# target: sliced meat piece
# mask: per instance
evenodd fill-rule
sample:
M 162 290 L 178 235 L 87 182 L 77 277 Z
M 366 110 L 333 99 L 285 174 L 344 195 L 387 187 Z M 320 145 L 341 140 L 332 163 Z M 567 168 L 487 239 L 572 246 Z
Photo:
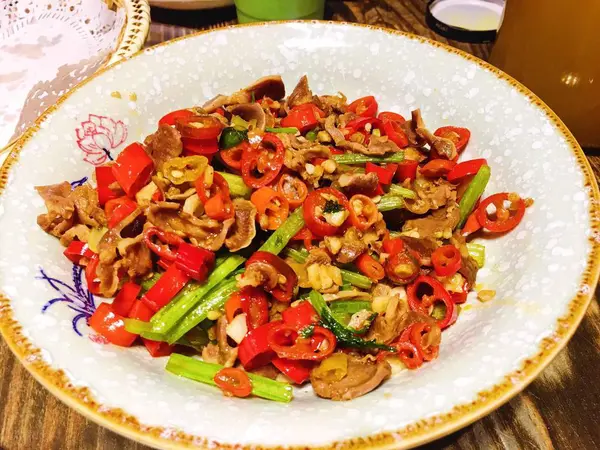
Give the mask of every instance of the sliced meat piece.
M 157 131 L 147 137 L 144 142 L 147 152 L 154 162 L 156 169 L 161 170 L 163 163 L 172 158 L 180 156 L 183 150 L 180 132 L 175 128 L 165 124 L 159 125 L 159 126 Z
M 331 114 L 336 113 L 342 114 L 346 112 L 348 104 L 347 103 L 347 97 L 341 92 L 334 96 L 332 95 L 314 96 L 313 100 L 318 107 L 325 112 L 327 116 Z
M 450 243 L 458 248 L 461 254 L 462 260 L 462 264 L 459 273 L 464 276 L 469 286 L 474 287 L 478 270 L 479 268 L 476 261 L 469 254 L 465 239 L 459 232 L 455 232 L 450 240 Z
M 97 191 L 87 184 L 76 187 L 70 194 L 70 196 L 73 200 L 77 214 L 78 221 L 83 224 L 95 228 L 101 227 L 106 225 L 106 216 L 104 210 L 99 205 L 98 196 Z
M 411 112 L 412 119 L 411 121 L 416 134 L 428 144 L 432 150 L 435 150 L 439 156 L 451 160 L 457 156 L 457 152 L 454 144 L 452 140 L 445 138 L 436 136 L 427 129 L 421 115 L 420 108 Z
M 228 231 L 234 222 L 233 218 L 220 222 L 209 218 L 205 216 L 199 218 L 193 215 L 185 213 L 179 210 L 180 206 L 178 203 L 166 202 L 158 202 L 160 203 L 150 205 L 146 211 L 148 222 L 157 227 L 163 230 L 175 233 L 182 237 L 189 238 L 193 244 L 211 251 L 216 251 L 221 248 L 225 240 Z
M 424 214 L 430 210 L 439 208 L 456 202 L 456 187 L 448 182 L 442 179 L 431 180 L 418 175 L 413 184 L 413 189 L 417 195 L 418 199 L 405 199 L 405 203 L 406 209 L 415 214 Z
M 373 155 L 384 155 L 387 153 L 396 153 L 402 150 L 392 141 L 386 136 L 380 136 L 372 135 L 370 139 L 369 143 L 367 147 L 368 154 Z
M 332 261 L 330 256 L 327 253 L 327 252 L 320 248 L 313 248 L 309 251 L 309 255 L 305 262 L 306 267 L 307 267 L 313 264 L 329 265 Z
M 286 103 L 288 108 L 292 108 L 299 105 L 307 103 L 311 103 L 313 100 L 313 94 L 309 87 L 308 83 L 308 79 L 306 75 L 305 75 L 300 78 L 298 83 L 288 98 Z
M 384 380 L 390 377 L 391 373 L 391 368 L 387 361 L 383 361 L 375 363 L 371 363 L 352 355 L 347 355 L 343 354 L 347 359 L 347 373 L 341 380 L 331 379 L 325 374 L 321 377 L 320 372 L 316 369 L 311 372 L 311 384 L 316 394 L 321 397 L 339 401 L 350 400 L 364 395 L 378 387 Z
M 260 78 L 245 88 L 228 96 L 220 94 L 206 102 L 202 107 L 206 112 L 211 113 L 217 110 L 218 108 L 236 104 L 246 103 L 250 103 L 252 99 L 252 93 L 257 100 L 264 97 L 268 97 L 274 100 L 281 100 L 285 95 L 285 86 L 280 75 L 271 75 Z
M 357 194 L 372 195 L 377 188 L 379 183 L 379 180 L 377 174 L 373 172 L 367 173 L 369 174 L 357 173 L 352 174 L 346 173 L 342 174 L 338 179 L 338 184 L 347 195 L 349 197 L 352 195 Z
M 402 229 L 404 231 L 412 231 L 419 235 L 412 237 L 438 239 L 449 239 L 451 236 L 460 219 L 460 212 L 457 204 L 455 204 L 436 210 L 432 214 L 422 218 L 406 221 Z
M 60 238 L 60 244 L 66 247 L 69 246 L 72 241 L 76 239 L 82 242 L 88 242 L 90 230 L 87 226 L 80 224 L 72 227 L 65 232 Z
M 295 150 L 287 149 L 285 154 L 284 165 L 291 170 L 302 174 L 306 172 L 306 164 L 315 158 L 323 158 L 328 159 L 331 155 L 330 149 L 325 146 L 317 144 L 313 144 L 309 147 L 301 150 Z
M 217 344 L 208 344 L 203 350 L 202 355 L 203 361 L 220 364 L 226 367 L 232 367 L 237 359 L 238 352 L 238 348 L 230 346 L 228 342 L 228 338 L 226 332 L 227 322 L 226 317 L 222 316 L 217 320 L 216 328 Z
M 98 245 L 99 262 L 96 271 L 96 275 L 100 282 L 100 286 L 99 290 L 102 295 L 108 297 L 113 296 L 117 291 L 119 284 L 119 278 L 118 273 L 121 265 L 118 261 L 118 252 L 117 247 L 121 238 L 118 230 L 114 228 L 107 231 L 101 239 Z
M 354 227 L 350 227 L 344 234 L 343 236 L 329 236 L 324 238 L 324 244 L 331 254 L 335 255 L 336 261 L 343 264 L 347 264 L 352 262 L 367 250 L 367 243 L 363 241 L 363 235 Z
M 240 289 L 246 286 L 259 287 L 264 287 L 270 289 L 274 289 L 278 284 L 279 274 L 273 265 L 260 261 L 254 261 L 246 267 L 246 269 L 242 275 L 238 279 L 238 285 Z
M 418 238 L 407 236 L 401 236 L 400 238 L 404 243 L 407 248 L 416 252 L 419 254 L 419 261 L 420 265 L 431 266 L 431 256 L 434 251 L 439 247 L 438 243 L 434 239 L 428 238 Z
M 50 234 L 59 238 L 69 229 L 73 226 L 75 217 L 75 205 L 73 201 L 70 197 L 71 191 L 71 185 L 67 181 L 59 184 L 44 186 L 38 186 L 35 188 L 44 201 L 47 209 L 47 213 L 38 215 L 37 220 L 38 225 L 45 231 Z
M 245 199 L 237 198 L 233 200 L 235 212 L 235 221 L 229 230 L 227 239 L 225 240 L 225 244 L 230 251 L 235 252 L 240 250 L 249 246 L 256 235 L 256 220 L 257 210 L 253 203 Z
M 367 155 L 374 155 L 374 153 L 371 153 L 366 146 L 361 143 L 345 140 L 336 144 L 336 146 L 342 149 L 350 151 L 355 153 L 359 153 Z
M 127 238 L 121 239 L 117 246 L 119 253 L 122 257 L 122 263 L 121 267 L 126 270 L 129 277 L 132 278 L 141 277 L 146 275 L 152 271 L 153 265 L 151 252 L 144 242 L 144 238 L 143 234 L 140 234 L 133 238 Z
M 325 119 L 324 124 L 325 129 L 329 134 L 332 138 L 336 146 L 346 141 L 345 137 L 341 131 L 336 127 L 336 114 L 331 114 Z
M 228 110 L 232 115 L 236 115 L 248 122 L 255 120 L 256 122 L 256 129 L 263 131 L 265 130 L 266 122 L 266 116 L 265 112 L 261 106 L 257 103 L 247 103 L 232 106 Z

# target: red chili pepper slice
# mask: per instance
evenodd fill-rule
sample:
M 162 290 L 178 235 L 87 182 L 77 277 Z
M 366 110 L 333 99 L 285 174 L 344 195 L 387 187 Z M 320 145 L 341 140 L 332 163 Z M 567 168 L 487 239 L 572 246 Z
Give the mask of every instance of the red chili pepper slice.
M 312 103 L 307 103 L 296 106 L 289 111 L 288 115 L 281 120 L 281 127 L 296 127 L 302 134 L 314 128 L 318 125 L 318 119 L 325 117 L 325 113 Z
M 483 158 L 461 162 L 455 165 L 447 174 L 447 181 L 454 182 L 460 180 L 466 176 L 475 175 L 483 165 L 487 165 L 487 160 Z
M 160 125 L 171 125 L 171 126 L 175 125 L 176 121 L 179 119 L 194 116 L 194 112 L 187 109 L 182 109 L 180 110 L 172 111 L 161 118 L 158 123 Z
M 254 287 L 246 286 L 236 293 L 239 297 L 240 307 L 243 312 L 247 314 L 247 319 L 246 319 L 248 330 L 253 330 L 267 323 L 269 318 L 269 306 L 266 294 L 261 289 Z
M 290 209 L 295 209 L 303 204 L 308 194 L 308 189 L 305 183 L 298 178 L 289 174 L 283 174 L 278 182 L 277 189 L 288 201 Z
M 263 230 L 275 230 L 279 228 L 288 217 L 290 208 L 287 200 L 283 194 L 269 187 L 265 186 L 253 192 L 250 199 L 252 203 L 256 206 L 258 214 L 257 219 L 260 225 Z
M 394 142 L 399 148 L 404 148 L 408 146 L 409 142 L 407 137 L 401 126 L 401 122 L 389 120 L 383 120 L 382 125 L 382 129 L 384 134 L 388 137 L 390 141 Z
M 107 201 L 114 199 L 120 196 L 119 192 L 112 189 L 110 186 L 117 182 L 112 170 L 112 166 L 97 166 L 95 169 L 95 175 L 97 187 L 96 189 L 98 194 L 98 201 L 100 206 L 104 206 Z
M 122 287 L 116 296 L 113 301 L 112 306 L 113 311 L 120 315 L 125 317 L 129 317 L 130 312 L 135 303 L 138 296 L 141 290 L 141 286 L 133 282 L 127 281 Z
M 404 250 L 397 253 L 393 253 L 385 262 L 385 271 L 389 279 L 395 283 L 403 285 L 411 282 L 419 275 L 420 269 L 417 259 L 408 251 Z M 398 244 L 393 248 L 399 248 Z
M 286 309 L 282 314 L 282 319 L 285 324 L 294 327 L 299 330 L 309 325 L 317 323 L 319 321 L 319 317 L 312 305 L 309 301 L 302 301 L 297 305 Z
M 416 174 L 419 162 L 410 160 L 404 160 L 398 164 L 395 177 L 397 181 L 402 182 L 406 180 L 406 179 L 413 180 L 416 178 Z
M 112 172 L 117 182 L 129 197 L 133 197 L 138 191 L 150 181 L 154 167 L 153 162 L 140 143 L 135 142 L 126 147 L 118 156 L 114 164 L 111 166 Z
M 173 233 L 162 230 L 156 227 L 149 227 L 144 232 L 144 241 L 147 247 L 162 259 L 169 262 L 174 262 L 177 257 L 177 252 L 179 248 L 185 241 L 179 236 Z M 163 245 L 158 244 L 153 241 L 154 236 L 158 238 L 158 239 Z M 174 249 L 171 248 L 173 245 Z
M 214 252 L 195 246 L 185 242 L 179 244 L 175 260 L 175 264 L 191 278 L 201 282 L 207 278 L 209 272 L 212 271 L 215 261 L 215 256 Z
M 175 296 L 187 283 L 190 278 L 186 273 L 174 264 L 171 264 L 168 268 L 157 281 L 146 293 L 142 298 L 142 301 L 155 312 L 159 310 L 171 301 Z
M 411 310 L 427 314 L 432 310 L 435 303 L 443 303 L 446 309 L 444 318 L 438 320 L 438 324 L 442 330 L 453 324 L 456 320 L 458 314 L 458 310 L 452 301 L 449 294 L 446 290 L 441 282 L 427 275 L 420 275 L 413 283 L 408 286 L 407 290 L 408 304 Z
M 87 285 L 89 292 L 95 295 L 100 295 L 100 282 L 97 278 L 96 270 L 99 263 L 99 254 L 94 254 L 90 259 L 85 269 L 85 276 Z
M 386 120 L 400 123 L 400 124 L 405 122 L 406 121 L 404 117 L 398 113 L 385 111 L 387 112 L 383 112 L 379 113 L 377 117 L 381 120 L 384 121 Z
M 482 201 L 477 211 L 477 218 L 482 227 L 491 232 L 504 233 L 513 230 L 521 221 L 524 215 L 526 207 L 524 200 L 519 197 L 515 194 L 499 193 L 491 196 Z M 493 214 L 488 213 L 488 207 L 493 204 L 496 210 Z M 504 206 L 506 202 L 510 203 L 508 207 Z
M 222 175 L 216 172 L 209 166 L 195 182 L 196 191 L 200 200 L 203 204 L 205 209 L 205 213 L 211 218 L 217 220 L 224 220 L 233 217 L 235 213 L 233 203 L 230 196 L 230 192 L 228 183 Z M 212 176 L 209 176 L 209 170 Z
M 465 281 L 463 284 L 462 291 L 460 292 L 449 292 L 453 303 L 458 304 L 462 304 L 466 302 L 469 291 L 469 287 L 467 282 Z
M 105 210 L 107 217 L 107 224 L 110 229 L 114 228 L 123 220 L 135 211 L 138 207 L 137 203 L 125 196 L 107 201 L 105 206 Z
M 402 341 L 391 345 L 396 348 L 398 357 L 405 365 L 409 369 L 413 370 L 419 368 L 423 363 L 423 357 L 416 346 L 410 342 Z
M 229 396 L 242 397 L 240 398 L 248 397 L 252 391 L 252 384 L 247 373 L 238 368 L 231 367 L 227 367 L 218 371 L 215 375 L 213 379 L 215 383 L 222 391 L 224 395 Z
M 384 185 L 389 185 L 392 181 L 398 166 L 395 164 L 390 164 L 384 167 L 374 164 L 368 161 L 365 166 L 365 173 L 376 173 L 378 177 L 380 183 Z
M 224 127 L 224 125 L 216 117 L 205 115 L 206 116 L 193 115 L 192 116 L 180 117 L 176 120 L 175 125 L 178 130 L 181 134 L 182 138 L 190 139 L 205 140 L 216 139 L 219 135 Z
M 389 254 L 392 255 L 403 252 L 405 248 L 405 245 L 403 240 L 399 238 L 395 238 L 391 239 L 387 238 L 382 241 L 384 251 Z
M 228 149 L 220 150 L 219 154 L 222 161 L 230 168 L 237 171 L 241 170 L 242 159 L 243 151 L 250 151 L 250 144 L 245 140 L 236 146 L 232 147 Z
M 435 136 L 446 138 L 452 140 L 455 146 L 457 153 L 461 153 L 465 148 L 470 138 L 471 132 L 466 128 L 450 126 L 446 126 L 437 129 L 434 133 Z
M 275 352 L 271 349 L 267 338 L 269 333 L 272 328 L 282 323 L 281 321 L 277 321 L 267 323 L 255 329 L 248 332 L 238 347 L 238 357 L 245 370 L 253 370 L 270 363 L 275 356 Z
M 351 120 L 346 124 L 345 128 L 351 130 L 350 132 L 358 132 L 365 129 L 366 125 L 369 124 L 372 126 L 372 129 L 377 128 L 381 128 L 382 122 L 378 118 L 372 117 L 358 117 Z
M 221 221 L 232 218 L 235 213 L 233 202 L 230 197 L 225 197 L 223 194 L 219 193 L 214 196 L 204 203 L 204 207 L 206 215 L 211 218 L 215 220 Z
M 144 345 L 152 357 L 161 357 L 170 355 L 173 351 L 176 345 L 170 345 L 166 342 L 156 341 L 144 338 L 141 339 Z M 156 313 L 141 300 L 136 300 L 129 313 L 129 317 L 146 322 L 149 322 L 152 317 Z
M 378 104 L 374 96 L 366 96 L 353 101 L 348 107 L 348 111 L 352 112 L 362 117 L 375 117 L 377 114 Z
M 432 178 L 437 178 L 446 176 L 454 167 L 457 164 L 453 161 L 442 159 L 433 159 L 423 166 L 420 170 L 421 174 L 427 177 Z
M 368 197 L 361 194 L 356 194 L 349 199 L 350 221 L 354 227 L 362 231 L 369 229 L 379 219 L 379 214 L 376 204 Z
M 86 258 L 89 259 L 93 257 L 95 253 L 88 247 L 87 243 L 80 241 L 72 241 L 63 253 L 69 260 L 75 264 L 79 265 L 82 258 Z
M 449 244 L 437 248 L 432 254 L 432 263 L 436 274 L 443 277 L 455 274 L 460 268 L 462 264 L 462 258 L 459 249 L 453 245 Z
M 439 345 L 428 345 L 424 346 L 423 341 L 423 334 L 431 332 L 432 328 L 431 324 L 424 322 L 417 322 L 408 327 L 406 331 L 408 332 L 408 338 L 412 344 L 416 347 L 419 353 L 422 357 L 424 361 L 430 361 L 438 357 L 439 351 Z
M 301 360 L 294 360 L 278 358 L 274 358 L 271 363 L 280 371 L 295 383 L 300 385 L 309 380 L 311 372 L 314 367 L 315 363 L 311 361 Z
M 310 230 L 306 227 L 304 227 L 290 240 L 294 241 L 298 240 L 302 240 L 304 241 L 304 245 L 307 250 L 310 250 L 313 246 L 311 241 L 315 238 Z
M 337 344 L 337 340 L 334 334 L 329 330 L 319 326 L 315 326 L 311 336 L 306 338 L 301 337 L 295 328 L 286 324 L 280 324 L 269 331 L 267 338 L 270 346 L 279 358 L 298 360 L 320 361 L 332 354 Z
M 182 143 L 184 151 L 188 154 L 209 156 L 215 154 L 219 151 L 218 142 L 216 138 L 202 140 L 198 139 L 182 138 Z
M 482 228 L 477 216 L 478 216 L 478 208 L 476 208 L 467 219 L 465 225 L 461 231 L 462 236 L 467 236 L 477 231 Z
M 131 346 L 136 339 L 138 335 L 128 332 L 125 328 L 124 317 L 114 311 L 109 303 L 101 303 L 97 308 L 88 321 L 89 326 L 95 331 L 113 344 L 125 347 Z
M 245 266 L 247 270 L 253 263 L 265 263 L 271 265 L 281 277 L 285 278 L 285 280 L 278 280 L 277 286 L 264 286 L 264 289 L 271 294 L 278 300 L 282 302 L 289 302 L 292 298 L 294 289 L 298 281 L 298 277 L 291 267 L 281 258 L 269 252 L 257 251 L 246 261 Z
M 285 151 L 283 144 L 278 137 L 270 133 L 266 133 L 257 149 L 251 148 L 247 151 L 245 150 L 242 155 L 241 171 L 244 182 L 247 186 L 257 189 L 274 181 L 281 170 L 283 166 Z
M 306 225 L 314 235 L 321 237 L 334 235 L 339 230 L 341 226 L 332 225 L 325 220 L 322 213 L 330 205 L 336 209 L 349 211 L 349 203 L 347 198 L 344 194 L 337 190 L 332 188 L 321 188 L 310 193 L 307 197 L 304 207 L 303 214 Z
M 375 281 L 381 281 L 385 276 L 385 270 L 383 266 L 370 255 L 367 253 L 363 253 L 356 259 L 355 263 L 360 272 L 364 275 Z

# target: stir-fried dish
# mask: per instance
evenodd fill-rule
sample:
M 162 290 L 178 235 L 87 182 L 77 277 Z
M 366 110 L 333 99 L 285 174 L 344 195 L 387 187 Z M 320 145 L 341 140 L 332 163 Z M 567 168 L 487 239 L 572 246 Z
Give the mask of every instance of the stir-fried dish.
M 389 360 L 398 361 L 411 371 L 437 358 L 443 331 L 455 323 L 469 292 L 474 289 L 477 271 L 484 263 L 485 247 L 467 241 L 477 233 L 507 233 L 518 225 L 531 201 L 513 193 L 498 193 L 480 200 L 491 174 L 485 158 L 457 162 L 471 137 L 468 128 L 445 126 L 431 133 L 417 109 L 408 120 L 396 112 L 381 112 L 373 95 L 349 103 L 344 95 L 314 95 L 304 76 L 287 99 L 281 76 L 268 76 L 231 95 L 220 95 L 201 106 L 173 111 L 159 120 L 157 132 L 125 148 L 115 161 L 96 168 L 94 182 L 72 188 L 69 182 L 37 188 L 48 210 L 38 217 L 38 224 L 66 247 L 65 256 L 84 268 L 89 291 L 115 300 L 101 303 L 87 323 L 107 343 L 127 347 L 142 343 L 153 357 L 169 356 L 167 371 L 222 388 L 224 394 L 242 397 L 253 395 L 282 402 L 292 400 L 291 384 L 310 383 L 318 397 L 347 401 L 372 391 L 391 375 Z M 479 291 L 480 300 L 489 300 L 495 292 Z

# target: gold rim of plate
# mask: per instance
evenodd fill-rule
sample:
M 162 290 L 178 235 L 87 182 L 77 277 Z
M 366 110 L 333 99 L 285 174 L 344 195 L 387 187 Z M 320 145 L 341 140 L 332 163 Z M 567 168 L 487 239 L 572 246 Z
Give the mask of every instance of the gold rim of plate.
M 584 177 L 585 188 L 589 190 L 591 198 L 588 215 L 591 231 L 589 239 L 590 252 L 579 282 L 579 287 L 570 301 L 565 315 L 558 319 L 552 334 L 541 341 L 535 354 L 526 359 L 517 370 L 507 374 L 492 387 L 478 393 L 473 401 L 457 405 L 448 412 L 423 419 L 397 430 L 334 442 L 318 448 L 335 450 L 350 449 L 405 449 L 429 442 L 451 433 L 483 417 L 506 402 L 525 388 L 551 361 L 566 344 L 583 318 L 594 292 L 600 272 L 600 241 L 593 238 L 600 233 L 600 192 L 591 168 L 581 148 L 569 130 L 553 111 L 525 86 L 490 64 L 465 52 L 436 41 L 409 33 L 363 24 L 327 21 L 277 21 L 269 24 L 302 23 L 320 23 L 365 28 L 404 37 L 435 46 L 479 65 L 510 85 L 528 98 L 529 102 L 542 110 L 563 136 L 568 144 Z M 193 435 L 160 426 L 148 426 L 121 409 L 104 406 L 95 399 L 89 388 L 74 386 L 63 370 L 54 368 L 43 359 L 39 348 L 35 347 L 22 332 L 20 325 L 13 317 L 9 299 L 0 292 L 0 331 L 11 350 L 32 375 L 56 397 L 88 418 L 105 427 L 137 441 L 157 448 L 176 449 L 195 447 L 217 449 L 255 450 L 281 448 L 256 445 L 234 445 L 212 441 L 202 436 Z M 32 127 L 28 129 L 18 141 L 0 170 L 0 195 L 6 186 L 9 171 L 18 159 L 19 153 L 47 116 L 53 112 L 75 91 L 110 68 L 106 66 L 75 87 L 44 112 Z M 212 32 L 205 30 L 159 44 L 154 47 L 166 46 L 181 40 Z M 264 23 L 254 23 L 227 27 L 234 28 L 270 26 Z M 317 447 L 301 446 L 285 448 L 298 450 Z

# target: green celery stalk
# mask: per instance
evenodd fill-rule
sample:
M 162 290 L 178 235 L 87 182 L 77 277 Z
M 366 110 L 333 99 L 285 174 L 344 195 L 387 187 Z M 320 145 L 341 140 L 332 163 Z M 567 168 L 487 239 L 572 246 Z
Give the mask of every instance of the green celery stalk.
M 223 281 L 212 290 L 189 312 L 170 330 L 167 341 L 171 344 L 176 342 L 192 329 L 205 319 L 206 319 L 209 312 L 214 311 L 222 310 L 226 302 L 231 295 L 238 290 L 236 278 L 232 278 Z
M 390 231 L 389 234 L 390 239 L 400 238 L 403 235 L 401 231 Z
M 353 314 L 363 310 L 371 311 L 371 302 L 362 300 L 337 300 L 339 301 L 334 301 L 329 304 L 330 309 L 333 314 Z
M 308 251 L 304 249 L 299 250 L 291 248 L 287 248 L 285 252 L 286 256 L 288 256 L 294 260 L 296 262 L 301 264 L 305 262 L 308 256 Z
M 127 318 L 124 320 L 126 332 L 127 331 L 131 333 L 140 335 L 142 332 L 151 331 L 152 325 L 148 322 L 135 319 Z
M 253 190 L 247 186 L 239 175 L 219 171 L 218 173 L 225 179 L 229 186 L 230 192 L 233 197 L 238 197 L 249 198 Z
M 179 354 L 172 354 L 169 359 L 166 366 L 166 370 L 174 374 L 210 385 L 215 387 L 214 376 L 225 367 L 218 364 L 209 363 Z M 287 403 L 291 401 L 293 397 L 293 389 L 290 384 L 276 381 L 268 378 L 253 374 L 247 373 L 252 383 L 252 393 L 256 396 L 271 400 Z
M 270 127 L 265 127 L 265 131 L 273 133 L 294 134 L 298 133 L 299 132 L 298 128 L 294 127 L 278 127 L 274 128 Z
M 343 282 L 351 284 L 359 288 L 365 289 L 369 289 L 372 285 L 372 281 L 367 277 L 361 274 L 351 271 L 345 269 L 341 269 L 341 273 Z
M 476 203 L 483 193 L 491 176 L 491 170 L 489 166 L 483 164 L 468 186 L 461 199 L 459 204 L 460 214 L 460 220 L 457 228 L 462 228 L 464 225 L 467 219 L 473 210 Z
M 352 165 L 357 165 L 364 164 L 368 162 L 381 163 L 396 163 L 404 161 L 404 156 L 403 152 L 398 152 L 388 156 L 371 156 L 355 153 L 346 153 L 339 155 L 333 155 L 333 159 L 339 164 Z
M 417 197 L 416 192 L 410 189 L 401 186 L 396 184 L 392 184 L 389 188 L 389 193 L 398 196 L 411 199 L 416 199 Z
M 293 213 L 289 215 L 285 222 L 271 235 L 259 249 L 259 251 L 266 251 L 278 255 L 286 246 L 293 236 L 297 234 L 304 226 L 305 224 L 303 216 L 303 207 L 298 207 Z
M 140 284 L 142 288 L 141 294 L 142 294 L 148 291 L 158 280 L 162 275 L 162 272 L 155 272 L 151 278 L 143 280 Z
M 481 244 L 473 243 L 467 243 L 467 247 L 469 254 L 476 262 L 479 268 L 483 267 L 485 263 L 485 246 Z
M 383 212 L 392 210 L 397 209 L 403 208 L 405 204 L 403 198 L 399 196 L 392 194 L 388 194 L 383 196 L 382 196 L 380 200 L 377 204 L 378 210 Z
M 151 320 L 153 327 L 152 331 L 156 333 L 167 334 L 191 311 L 201 302 L 205 295 L 211 291 L 214 287 L 232 273 L 240 265 L 246 260 L 241 255 L 232 254 L 224 261 L 213 270 L 204 284 L 180 297 L 172 301 L 154 315 Z

